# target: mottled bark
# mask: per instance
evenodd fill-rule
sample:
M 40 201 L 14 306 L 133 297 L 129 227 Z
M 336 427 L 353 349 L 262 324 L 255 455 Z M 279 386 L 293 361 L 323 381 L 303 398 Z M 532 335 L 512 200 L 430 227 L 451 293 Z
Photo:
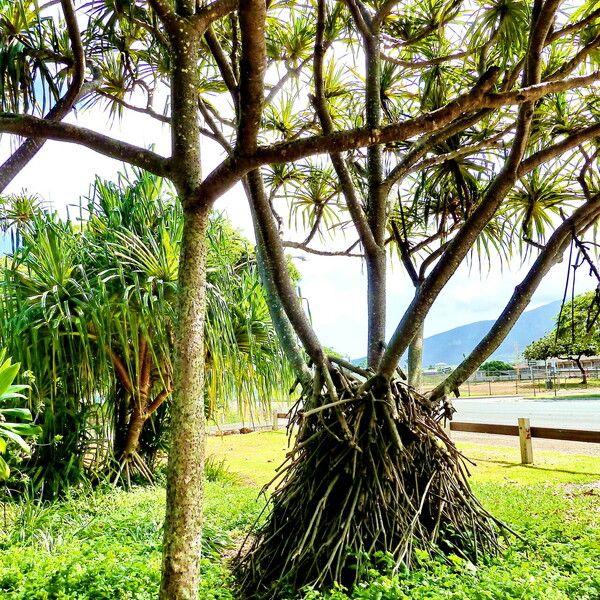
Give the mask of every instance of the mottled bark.
M 178 294 L 179 298 L 174 368 L 174 393 L 171 408 L 171 439 L 168 463 L 166 510 L 163 549 L 163 566 L 160 593 L 160 600 L 190 600 L 198 597 L 204 481 L 205 435 L 206 427 L 204 409 L 204 373 L 205 361 L 204 326 L 206 299 L 206 265 L 208 216 L 212 205 L 197 195 L 201 184 L 200 153 L 200 132 L 197 107 L 198 70 L 197 61 L 201 31 L 190 28 L 187 20 L 178 19 L 177 24 L 171 31 L 173 61 L 171 85 L 172 101 L 172 141 L 173 161 L 178 171 L 173 177 L 184 211 L 184 227 L 180 253 Z M 185 12 L 193 7 L 183 1 L 179 8 Z M 190 208 L 193 200 L 196 208 Z
M 206 295 L 206 267 L 208 210 L 186 213 L 179 270 L 179 316 L 175 358 L 175 391 L 171 407 L 171 440 L 168 463 L 166 516 L 164 529 L 163 570 L 160 593 L 161 600 L 189 600 L 197 598 L 199 577 L 203 499 L 203 473 L 205 453 L 204 378 L 204 326 Z

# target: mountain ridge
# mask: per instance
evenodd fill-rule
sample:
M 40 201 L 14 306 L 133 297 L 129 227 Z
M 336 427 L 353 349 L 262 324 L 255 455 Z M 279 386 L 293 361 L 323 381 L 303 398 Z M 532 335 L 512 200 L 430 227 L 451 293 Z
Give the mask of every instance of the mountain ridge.
M 456 365 L 460 363 L 464 356 L 468 355 L 495 322 L 495 320 L 482 320 L 457 327 L 428 337 L 424 339 L 423 363 L 425 367 L 439 363 L 445 363 L 451 365 Z M 510 364 L 514 364 L 517 357 L 529 343 L 543 336 L 554 328 L 554 319 L 560 309 L 561 301 L 558 300 L 524 312 L 520 317 L 506 338 L 495 352 L 486 360 L 501 360 Z M 351 361 L 357 365 L 366 360 L 367 357 Z M 402 357 L 401 364 L 406 365 L 406 354 Z

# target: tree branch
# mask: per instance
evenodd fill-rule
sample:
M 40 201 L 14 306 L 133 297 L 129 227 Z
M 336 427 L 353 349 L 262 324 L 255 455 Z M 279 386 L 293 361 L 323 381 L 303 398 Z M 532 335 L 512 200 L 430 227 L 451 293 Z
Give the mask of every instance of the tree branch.
M 423 170 L 466 155 L 472 154 L 481 150 L 490 149 L 495 146 L 498 146 L 500 141 L 514 126 L 512 124 L 497 134 L 480 142 L 464 146 L 454 151 L 432 157 L 422 161 L 406 169 L 403 173 L 403 176 Z
M 390 193 L 391 187 L 412 171 L 414 166 L 420 158 L 424 157 L 435 145 L 441 143 L 450 137 L 457 134 L 474 125 L 489 114 L 489 110 L 483 110 L 463 117 L 442 128 L 437 132 L 433 134 L 428 134 L 416 141 L 402 159 L 392 170 L 388 175 L 382 184 L 383 190 L 386 195 Z
M 460 223 L 454 223 L 450 228 L 446 229 L 444 227 L 440 227 L 437 232 L 429 236 L 425 239 L 410 248 L 410 253 L 413 254 L 418 252 L 422 250 L 435 241 L 446 236 L 446 237 L 455 231 L 460 228 Z
M 201 27 L 203 31 L 206 26 L 215 21 L 224 17 L 238 9 L 239 0 L 216 0 L 213 2 L 203 6 L 199 9 L 196 15 L 191 18 L 192 23 L 196 23 Z
M 576 33 L 600 17 L 600 9 L 596 9 L 583 19 L 575 23 L 566 26 L 548 35 L 547 39 L 547 43 L 551 43 L 564 36 L 572 33 Z
M 290 241 L 283 241 L 282 243 L 283 247 L 298 249 L 311 254 L 322 256 L 338 256 L 353 257 L 364 258 L 364 254 L 354 253 L 351 252 L 352 248 L 356 246 L 358 242 L 354 243 L 348 249 L 341 251 L 331 251 L 315 249 L 310 247 L 305 243 L 302 243 Z
M 271 104 L 276 96 L 283 88 L 289 79 L 295 75 L 299 75 L 309 62 L 310 62 L 313 57 L 309 56 L 304 59 L 295 67 L 288 67 L 285 73 L 277 83 L 273 85 L 266 97 L 264 102 L 265 106 Z
M 292 162 L 308 156 L 336 151 L 340 152 L 370 145 L 405 140 L 420 134 L 437 131 L 464 113 L 473 110 L 523 104 L 536 100 L 548 94 L 586 86 L 596 82 L 600 79 L 600 70 L 585 76 L 533 85 L 511 92 L 487 93 L 498 77 L 498 70 L 492 67 L 471 91 L 460 96 L 447 105 L 430 113 L 409 119 L 401 123 L 388 125 L 376 130 L 364 128 L 307 137 L 297 140 L 276 143 L 269 146 L 258 147 L 255 153 L 249 157 L 234 157 L 226 159 L 206 177 L 199 195 L 211 199 L 218 197 L 233 186 L 244 174 L 262 165 L 271 163 Z M 0 131 L 2 131 L 2 121 L 0 117 Z
M 146 416 L 149 416 L 155 412 L 164 402 L 172 392 L 171 385 L 162 390 L 147 407 L 145 411 Z
M 198 98 L 198 104 L 200 113 L 212 132 L 212 136 L 222 147 L 228 154 L 233 154 L 234 150 L 232 146 L 224 136 L 222 132 L 213 118 L 210 112 L 202 98 Z
M 351 217 L 364 249 L 366 253 L 374 255 L 378 250 L 373 234 L 356 192 L 351 176 L 345 161 L 340 152 L 330 152 L 330 158 L 335 169 Z M 324 38 L 325 26 L 325 0 L 319 0 L 314 52 L 314 70 L 315 93 L 312 102 L 324 133 L 329 134 L 333 133 L 334 129 L 333 123 L 326 103 L 323 76 L 323 66 L 325 50 Z
M 73 56 L 72 62 L 73 74 L 65 95 L 57 101 L 44 118 L 53 121 L 60 121 L 66 117 L 73 107 L 79 95 L 85 80 L 86 60 L 81 36 L 74 7 L 72 0 L 60 0 L 64 16 L 67 31 Z M 44 145 L 46 139 L 38 138 L 29 138 L 0 166 L 0 193 L 2 193 L 19 172 L 25 167 Z
M 240 6 L 238 12 L 241 37 L 241 44 L 239 114 L 238 134 L 236 145 L 236 152 L 243 156 L 250 156 L 255 152 L 257 145 L 257 139 L 260 126 L 264 96 L 264 78 L 266 66 L 266 52 L 265 31 L 266 9 L 265 0 L 240 0 Z
M 389 125 L 375 130 L 364 128 L 313 136 L 291 141 L 278 143 L 257 148 L 256 152 L 250 157 L 234 157 L 227 159 L 207 176 L 199 193 L 203 197 L 216 198 L 226 191 L 246 173 L 264 164 L 290 162 L 315 154 L 346 151 L 360 147 L 407 139 L 421 133 L 437 130 L 467 111 L 473 109 L 485 101 L 486 94 L 497 79 L 500 71 L 492 67 L 470 92 L 460 96 L 446 106 L 427 114 L 396 124 Z M 0 119 L 0 132 L 3 126 Z
M 120 356 L 110 347 L 106 347 L 107 352 L 115 369 L 116 374 L 121 384 L 128 393 L 133 395 L 134 390 L 130 376 L 124 363 Z
M 499 317 L 484 338 L 479 342 L 475 348 L 449 376 L 431 392 L 431 400 L 438 400 L 457 390 L 468 378 L 500 345 L 528 305 L 532 297 L 542 280 L 553 266 L 560 261 L 571 240 L 574 231 L 584 232 L 600 215 L 600 201 L 587 202 L 576 210 L 573 215 L 559 225 L 521 283 L 517 285 L 513 294 Z
M 166 24 L 172 21 L 176 16 L 175 12 L 169 0 L 148 0 L 148 3 L 159 19 L 162 22 Z
M 84 146 L 104 155 L 142 168 L 160 176 L 169 177 L 171 169 L 170 160 L 146 149 L 109 137 L 89 129 L 65 123 L 51 121 L 27 115 L 16 115 L 12 113 L 0 113 L 0 132 L 27 137 L 46 139 L 68 142 Z
M 428 255 L 425 258 L 421 264 L 419 271 L 419 280 L 422 281 L 425 279 L 427 270 L 446 250 L 451 240 L 447 240 L 439 246 Z
M 325 358 L 322 347 L 300 303 L 288 272 L 287 263 L 275 221 L 263 185 L 262 178 L 258 170 L 254 170 L 247 175 L 246 179 L 249 192 L 250 204 L 254 226 L 259 234 L 263 244 L 269 251 L 264 253 L 264 261 L 266 276 L 271 279 L 273 289 L 289 320 L 306 351 L 316 365 L 323 366 Z
M 108 100 L 117 104 L 122 107 L 137 113 L 146 115 L 162 123 L 167 124 L 171 124 L 171 119 L 167 116 L 161 114 L 149 107 L 145 108 L 133 105 L 121 99 L 99 89 L 97 93 Z
M 519 168 L 518 173 L 519 179 L 542 164 L 551 160 L 559 156 L 568 150 L 576 147 L 581 143 L 600 136 L 600 122 L 585 128 L 581 129 L 570 134 L 564 140 L 537 152 L 533 154 L 522 162 Z
M 432 59 L 424 60 L 404 60 L 393 57 L 381 51 L 381 58 L 394 64 L 410 69 L 421 69 L 437 65 L 442 63 L 465 58 L 475 53 L 479 48 L 469 51 L 460 51 L 456 53 L 448 55 L 436 57 Z
M 286 313 L 276 285 L 272 267 L 270 263 L 264 240 L 257 220 L 253 217 L 253 222 L 256 240 L 256 253 L 259 272 L 265 292 L 267 304 L 273 325 L 276 331 L 285 355 L 300 382 L 307 384 L 312 379 L 302 347 L 299 345 L 296 333 Z M 264 187 L 256 182 L 251 189 L 247 177 L 243 181 L 245 190 L 250 206 L 254 206 L 253 194 L 263 193 L 262 201 L 268 201 L 264 192 Z M 257 172 L 259 178 L 262 184 L 262 175 Z
M 204 36 L 210 51 L 215 60 L 221 76 L 225 84 L 233 99 L 234 105 L 237 107 L 239 101 L 238 92 L 238 83 L 234 72 L 225 53 L 211 27 L 208 27 Z
M 371 37 L 372 33 L 370 25 L 366 21 L 363 13 L 358 5 L 356 0 L 345 0 L 345 3 L 349 10 L 356 25 L 358 30 L 361 34 L 365 40 Z
M 600 33 L 593 40 L 578 52 L 576 53 L 574 57 L 564 64 L 551 75 L 550 78 L 558 78 L 563 77 L 571 73 L 595 50 L 600 46 Z

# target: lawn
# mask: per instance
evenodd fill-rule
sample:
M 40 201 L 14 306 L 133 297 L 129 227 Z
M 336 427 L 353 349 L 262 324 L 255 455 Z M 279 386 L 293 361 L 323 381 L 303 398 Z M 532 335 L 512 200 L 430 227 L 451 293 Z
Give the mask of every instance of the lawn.
M 463 443 L 458 443 L 458 447 L 476 464 L 470 470 L 475 481 L 479 483 L 489 482 L 526 485 L 527 484 L 588 483 L 600 479 L 600 458 L 553 452 L 535 451 L 535 465 L 521 465 L 518 449 Z M 287 435 L 285 430 L 279 430 L 241 435 L 211 436 L 208 441 L 208 454 L 219 460 L 224 460 L 230 470 L 241 475 L 242 479 L 260 486 L 270 481 L 275 474 L 275 470 L 285 457 L 287 449 Z
M 384 559 L 365 582 L 353 590 L 303 591 L 304 600 L 362 598 L 373 600 L 389 600 L 415 598 L 487 599 L 596 600 L 600 597 L 600 490 L 588 485 L 600 479 L 600 459 L 538 452 L 534 466 L 520 466 L 516 450 L 463 444 L 462 448 L 478 465 L 473 467 L 473 484 L 480 499 L 494 514 L 510 523 L 526 540 L 513 539 L 502 557 L 489 559 L 476 566 L 453 556 L 448 564 L 422 558 L 423 568 L 410 573 L 387 573 Z M 110 488 L 76 492 L 62 502 L 49 505 L 27 502 L 6 507 L 4 526 L 0 535 L 0 598 L 10 600 L 143 600 L 156 598 L 160 567 L 161 524 L 164 507 L 163 488 L 136 488 L 128 493 Z M 258 514 L 265 501 L 257 497 L 260 487 L 272 478 L 287 449 L 284 431 L 209 438 L 212 481 L 207 484 L 202 588 L 200 599 L 234 599 L 226 559 Z

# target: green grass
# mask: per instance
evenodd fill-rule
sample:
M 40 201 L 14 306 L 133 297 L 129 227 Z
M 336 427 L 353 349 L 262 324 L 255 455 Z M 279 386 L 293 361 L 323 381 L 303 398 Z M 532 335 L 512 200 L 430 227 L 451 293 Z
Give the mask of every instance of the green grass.
M 476 466 L 470 469 L 475 482 L 505 483 L 522 485 L 543 484 L 575 483 L 582 484 L 600 480 L 600 457 L 583 456 L 556 452 L 539 451 L 534 448 L 534 457 L 535 463 L 531 465 L 521 465 L 520 460 L 520 452 L 518 448 L 507 448 L 492 446 L 484 446 L 465 442 L 457 444 L 464 455 L 475 462 Z
M 261 486 L 270 481 L 275 476 L 275 470 L 283 461 L 288 450 L 286 430 L 278 431 L 257 432 L 241 435 L 215 436 L 209 436 L 207 451 L 209 455 L 213 455 L 218 459 L 224 459 L 230 470 L 241 475 L 248 482 Z
M 600 458 L 535 452 L 536 465 L 520 466 L 518 449 L 461 444 L 462 450 L 478 464 L 473 469 L 473 484 L 478 497 L 494 514 L 512 525 L 527 541 L 513 540 L 502 557 L 489 559 L 476 566 L 454 557 L 449 564 L 422 558 L 423 568 L 410 573 L 388 573 L 382 556 L 366 581 L 352 590 L 303 591 L 304 600 L 362 598 L 372 600 L 443 598 L 460 599 L 598 600 L 600 596 L 600 490 L 576 487 L 600 479 Z M 0 598 L 10 600 L 144 600 L 156 598 L 160 574 L 160 551 L 164 505 L 164 488 L 136 488 L 130 492 L 108 489 L 76 493 L 63 501 L 47 505 L 30 502 L 8 506 L 8 527 L 0 529 Z M 209 438 L 209 448 L 214 464 L 206 492 L 206 520 L 200 599 L 234 599 L 224 554 L 232 555 L 237 542 L 257 516 L 265 501 L 256 498 L 260 486 L 270 480 L 288 448 L 284 431 Z M 227 472 L 219 465 L 225 459 Z
M 129 492 L 109 489 L 80 495 L 52 504 L 25 503 L 10 507 L 9 524 L 0 535 L 0 598 L 10 600 L 153 600 L 157 597 L 160 575 L 162 527 L 164 511 L 164 488 L 136 488 Z M 219 555 L 225 549 L 231 547 L 254 520 L 262 504 L 258 502 L 255 489 L 230 482 L 209 482 L 207 486 L 203 548 L 201 599 L 232 599 L 228 583 L 229 575 Z

